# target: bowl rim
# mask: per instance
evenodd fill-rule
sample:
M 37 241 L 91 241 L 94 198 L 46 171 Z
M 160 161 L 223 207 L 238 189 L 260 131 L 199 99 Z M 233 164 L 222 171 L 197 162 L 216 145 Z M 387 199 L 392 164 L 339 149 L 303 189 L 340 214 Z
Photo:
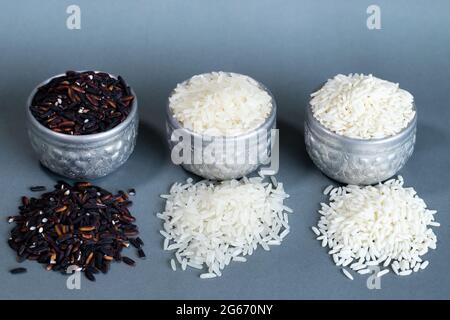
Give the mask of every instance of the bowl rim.
M 407 126 L 397 133 L 396 134 L 381 138 L 368 139 L 356 138 L 341 135 L 331 130 L 326 127 L 314 116 L 310 102 L 309 101 L 306 109 L 307 115 L 306 119 L 330 137 L 334 139 L 355 144 L 365 145 L 368 144 L 382 144 L 396 142 L 397 140 L 401 140 L 404 136 L 408 136 L 416 127 L 417 121 L 417 109 L 415 104 L 413 100 L 412 107 L 414 112 L 415 112 L 414 116 L 410 121 Z
M 232 74 L 244 76 L 248 77 L 257 83 L 259 87 L 263 90 L 268 93 L 271 98 L 271 102 L 272 106 L 271 110 L 269 114 L 264 121 L 257 127 L 248 132 L 242 134 L 230 136 L 213 136 L 200 133 L 194 131 L 190 129 L 184 127 L 175 117 L 170 106 L 170 99 L 175 91 L 176 87 L 172 90 L 167 99 L 166 106 L 166 115 L 167 119 L 170 123 L 175 129 L 182 129 L 195 138 L 205 139 L 212 141 L 215 139 L 231 140 L 236 139 L 245 139 L 250 137 L 257 133 L 262 129 L 268 127 L 272 127 L 272 124 L 276 122 L 277 105 L 273 94 L 265 85 L 251 77 L 240 73 L 224 71 L 220 71 L 228 74 Z M 198 74 L 194 75 L 178 84 L 182 84 L 188 81 L 193 77 L 199 75 L 203 75 L 212 73 L 214 71 Z
M 53 76 L 41 82 L 37 85 L 34 88 L 30 93 L 26 101 L 26 111 L 29 121 L 33 126 L 46 135 L 51 137 L 56 140 L 71 143 L 81 143 L 96 142 L 108 139 L 115 136 L 129 126 L 137 114 L 138 106 L 138 99 L 132 87 L 130 85 L 130 91 L 134 98 L 132 103 L 130 112 L 125 120 L 113 128 L 103 132 L 84 135 L 70 135 L 53 131 L 40 123 L 31 112 L 30 108 L 32 100 L 38 89 L 52 80 L 58 77 L 64 76 L 67 73 L 62 73 Z M 105 73 L 115 79 L 119 79 L 116 75 L 111 73 L 97 70 L 75 70 L 75 72 L 85 72 L 92 71 L 96 73 Z

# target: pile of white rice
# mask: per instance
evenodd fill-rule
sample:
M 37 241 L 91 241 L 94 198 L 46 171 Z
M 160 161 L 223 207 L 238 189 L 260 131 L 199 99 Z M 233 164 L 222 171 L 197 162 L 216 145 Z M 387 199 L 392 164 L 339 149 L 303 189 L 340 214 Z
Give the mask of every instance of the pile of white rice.
M 330 204 L 321 203 L 321 217 L 317 227 L 312 228 L 323 247 L 328 247 L 336 265 L 343 268 L 343 273 L 352 280 L 353 277 L 347 267 L 360 274 L 367 274 L 372 272 L 371 268 L 375 266 L 386 269 L 378 271 L 377 276 L 381 276 L 389 272 L 389 267 L 395 274 L 403 276 L 425 269 L 429 262 L 422 259 L 429 249 L 436 249 L 437 238 L 431 227 L 440 225 L 433 219 L 436 211 L 427 209 L 425 202 L 418 196 L 413 188 L 403 188 L 403 179 L 399 175 L 398 179 L 392 179 L 380 185 L 362 187 L 351 185 L 335 188 L 331 185 L 325 189 L 324 193 L 330 196 Z
M 357 74 L 351 74 L 347 76 L 340 74 L 328 80 L 321 89 L 312 94 L 310 103 L 314 117 L 324 126 L 337 134 L 353 138 L 364 139 L 371 139 L 382 138 L 394 135 L 407 127 L 415 115 L 413 104 L 413 97 L 409 92 L 399 88 L 398 84 L 377 78 L 371 75 Z
M 188 80 L 178 85 L 169 99 L 169 105 L 176 119 L 186 128 L 197 133 L 213 136 L 235 136 L 250 132 L 263 124 L 271 112 L 272 108 L 272 98 L 256 81 L 247 76 L 233 73 L 219 72 L 213 72 L 194 76 Z
M 161 195 L 166 201 L 165 211 L 156 215 L 164 221 L 164 230 L 160 231 L 164 238 L 164 250 L 175 250 L 175 259 L 171 259 L 171 266 L 174 271 L 179 267 L 183 270 L 190 267 L 202 270 L 206 267 L 206 271 L 199 276 L 203 278 L 213 278 L 222 275 L 222 271 L 231 261 L 246 262 L 245 256 L 250 255 L 260 246 L 267 251 L 273 245 L 280 245 L 289 232 L 288 214 L 293 211 L 282 203 L 289 196 L 284 191 L 282 183 L 278 183 L 274 180 L 276 187 L 259 177 L 249 179 L 245 178 L 238 180 L 231 180 L 215 183 L 205 180 L 194 184 L 190 178 L 185 184 L 176 183 L 172 186 L 168 195 Z

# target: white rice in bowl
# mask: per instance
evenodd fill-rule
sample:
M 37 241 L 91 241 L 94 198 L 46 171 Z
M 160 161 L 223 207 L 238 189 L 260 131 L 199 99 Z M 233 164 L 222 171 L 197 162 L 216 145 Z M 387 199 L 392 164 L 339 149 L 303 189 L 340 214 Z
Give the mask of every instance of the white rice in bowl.
M 340 135 L 352 138 L 363 139 L 376 139 L 388 137 L 398 133 L 408 126 L 415 116 L 414 102 L 413 96 L 407 91 L 399 88 L 398 84 L 377 78 L 372 75 L 356 74 L 343 75 L 338 73 L 333 79 L 329 79 L 320 89 L 312 94 L 310 104 L 314 117 L 326 128 Z
M 212 72 L 194 76 L 185 82 L 178 84 L 169 100 L 169 106 L 174 116 L 183 127 L 197 133 L 209 136 L 235 136 L 251 132 L 263 124 L 270 114 L 272 109 L 272 97 L 257 81 L 245 75 L 223 72 Z

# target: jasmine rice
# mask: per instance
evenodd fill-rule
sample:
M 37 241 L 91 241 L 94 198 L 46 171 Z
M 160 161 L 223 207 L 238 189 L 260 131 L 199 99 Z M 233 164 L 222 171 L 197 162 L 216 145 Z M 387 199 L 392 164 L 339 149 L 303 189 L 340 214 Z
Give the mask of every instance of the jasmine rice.
M 189 178 L 186 183 L 175 183 L 171 188 L 169 194 L 161 196 L 166 200 L 165 211 L 156 215 L 164 221 L 162 234 L 165 242 L 164 250 L 174 251 L 175 259 L 171 260 L 172 269 L 177 270 L 175 263 L 181 265 L 183 270 L 187 267 L 202 269 L 201 279 L 207 279 L 221 276 L 223 269 L 233 261 L 242 263 L 260 247 L 267 251 L 274 245 L 280 245 L 289 232 L 288 215 L 292 210 L 283 204 L 289 196 L 285 193 L 282 182 L 278 182 L 276 187 L 262 178 L 256 177 L 248 179 L 244 177 L 240 180 L 231 180 L 220 182 L 202 181 L 195 183 Z
M 177 120 L 181 123 L 183 127 L 198 133 L 210 136 L 235 136 L 250 132 L 262 125 L 272 111 L 272 97 L 261 86 L 257 81 L 245 75 L 223 72 L 212 72 L 194 76 L 188 80 L 178 85 L 169 99 L 169 106 Z

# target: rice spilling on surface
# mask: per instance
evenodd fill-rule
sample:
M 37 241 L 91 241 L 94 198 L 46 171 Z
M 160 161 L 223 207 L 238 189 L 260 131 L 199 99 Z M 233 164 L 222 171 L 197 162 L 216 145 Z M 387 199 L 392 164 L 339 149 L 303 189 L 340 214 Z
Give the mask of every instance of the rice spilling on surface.
M 213 72 L 194 76 L 188 80 L 178 85 L 169 99 L 169 105 L 175 117 L 184 127 L 197 133 L 213 136 L 234 136 L 247 133 L 261 126 L 272 111 L 272 98 L 261 86 L 258 82 L 247 76 L 239 74 L 222 72 Z
M 397 134 L 411 122 L 415 115 L 413 104 L 413 96 L 407 91 L 399 88 L 398 84 L 377 78 L 372 75 L 356 74 L 343 75 L 339 74 L 325 83 L 322 88 L 312 94 L 310 103 L 314 117 L 324 126 L 335 133 L 352 138 L 365 139 L 374 139 L 387 137 Z
M 390 267 L 395 274 L 403 276 L 425 269 L 430 263 L 422 257 L 431 249 L 436 249 L 437 238 L 431 227 L 436 227 L 440 225 L 435 219 L 436 210 L 429 210 L 424 202 L 411 187 L 404 187 L 403 177 L 399 177 L 374 186 L 368 186 L 362 187 L 353 185 L 326 189 L 330 203 L 322 203 L 319 212 L 321 216 L 317 226 L 312 228 L 323 247 L 327 247 L 336 265 L 343 268 L 347 267 L 360 274 L 369 274 L 372 267 L 386 268 L 378 272 L 377 277 L 387 274 Z M 344 274 L 350 278 L 347 270 L 343 269 Z
M 166 200 L 165 211 L 156 215 L 164 221 L 163 228 L 160 232 L 164 238 L 164 250 L 175 251 L 175 258 L 172 263 L 172 269 L 176 270 L 175 261 L 184 271 L 188 266 L 203 271 L 201 278 L 206 279 L 222 275 L 222 270 L 233 261 L 246 262 L 245 256 L 252 255 L 259 246 L 268 251 L 272 245 L 280 245 L 289 232 L 288 214 L 293 211 L 284 204 L 285 199 L 290 196 L 284 191 L 282 182 L 277 182 L 276 188 L 262 177 L 244 178 L 240 180 L 231 180 L 220 182 L 213 182 L 205 180 L 195 183 L 189 178 L 186 183 L 175 183 L 171 188 L 169 194 L 160 196 Z

